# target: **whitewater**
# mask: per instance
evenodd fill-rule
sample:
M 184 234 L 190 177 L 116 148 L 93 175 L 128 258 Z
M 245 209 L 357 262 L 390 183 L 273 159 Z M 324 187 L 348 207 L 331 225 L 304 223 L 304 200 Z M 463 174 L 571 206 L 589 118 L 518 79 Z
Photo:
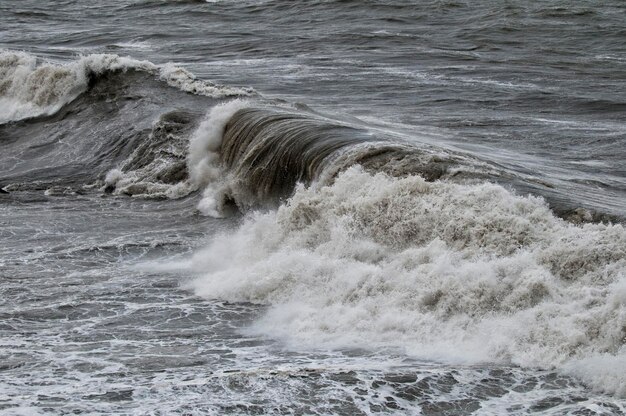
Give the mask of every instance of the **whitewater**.
M 0 414 L 475 414 L 622 414 L 626 413 L 626 173 L 624 165 L 623 45 L 617 42 L 621 5 L 511 6 L 502 10 L 483 1 L 479 12 L 457 3 L 418 5 L 377 2 L 366 5 L 321 1 L 299 6 L 278 2 L 145 2 L 120 0 L 111 5 L 90 6 L 71 0 L 50 11 L 29 2 L 0 6 L 5 36 L 0 39 L 0 355 Z M 607 51 L 573 47 L 594 26 Z M 302 38 L 269 38 L 268 16 Z M 37 34 L 48 22 L 58 25 L 58 40 L 45 41 Z M 163 23 L 165 10 L 170 17 L 197 24 L 152 30 Z M 524 42 L 507 50 L 522 26 L 538 29 Z M 558 42 L 555 37 L 564 21 L 579 26 Z M 109 31 L 135 20 L 132 37 Z M 247 33 L 223 22 L 253 21 Z M 447 45 L 425 36 L 436 27 Z M 461 33 L 439 25 L 461 21 Z M 347 18 L 345 26 L 331 24 L 334 15 Z

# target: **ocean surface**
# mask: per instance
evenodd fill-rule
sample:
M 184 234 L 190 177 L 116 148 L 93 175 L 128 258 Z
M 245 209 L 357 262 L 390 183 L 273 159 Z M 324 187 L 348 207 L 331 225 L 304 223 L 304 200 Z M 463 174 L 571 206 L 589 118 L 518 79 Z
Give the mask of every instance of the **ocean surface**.
M 626 415 L 626 3 L 620 0 L 329 1 L 1 0 L 0 13 L 0 415 L 259 415 L 418 415 Z

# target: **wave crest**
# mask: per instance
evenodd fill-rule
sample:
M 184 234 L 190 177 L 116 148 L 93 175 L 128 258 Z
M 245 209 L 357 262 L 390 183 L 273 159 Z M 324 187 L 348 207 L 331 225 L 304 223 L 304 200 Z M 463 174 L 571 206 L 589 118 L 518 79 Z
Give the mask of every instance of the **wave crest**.
M 94 54 L 81 57 L 77 60 L 66 64 L 39 63 L 35 56 L 22 52 L 0 51 L 0 124 L 54 113 L 88 89 L 90 83 L 93 79 L 108 72 L 134 70 L 152 73 L 171 86 L 190 93 L 217 98 L 236 96 L 247 96 L 255 94 L 252 89 L 235 88 L 217 85 L 208 81 L 199 80 L 188 71 L 173 64 L 157 65 L 150 62 L 137 60 L 112 54 Z

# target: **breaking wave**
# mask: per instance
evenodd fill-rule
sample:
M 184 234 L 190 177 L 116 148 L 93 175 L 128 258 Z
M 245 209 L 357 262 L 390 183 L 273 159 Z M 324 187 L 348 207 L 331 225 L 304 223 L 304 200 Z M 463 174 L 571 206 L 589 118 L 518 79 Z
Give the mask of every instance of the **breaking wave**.
M 233 96 L 252 95 L 253 90 L 221 86 L 198 79 L 188 71 L 173 64 L 156 65 L 148 61 L 142 61 L 111 54 L 94 54 L 82 57 L 68 64 L 39 63 L 35 56 L 22 52 L 0 51 L 0 123 L 53 114 L 87 90 L 91 82 L 96 78 L 110 72 L 131 70 L 142 71 L 153 74 L 169 85 L 186 92 L 217 98 Z
M 557 215 L 573 222 L 619 222 L 622 218 L 590 207 L 567 192 L 531 175 L 515 171 L 470 155 L 413 141 L 409 142 L 392 132 L 369 128 L 359 123 L 341 121 L 306 109 L 287 107 L 257 100 L 238 99 L 214 106 L 190 139 L 188 159 L 191 187 L 205 190 L 199 208 L 204 214 L 219 217 L 224 209 L 233 203 L 243 212 L 259 206 L 277 206 L 292 194 L 297 184 L 317 186 L 331 183 L 337 174 L 354 165 L 359 165 L 369 172 L 383 172 L 395 177 L 418 175 L 429 181 L 442 180 L 458 183 L 477 183 L 489 181 L 514 189 L 519 193 L 528 193 L 543 196 Z
M 39 64 L 28 54 L 3 52 L 0 56 L 0 87 L 4 160 L 11 161 L 0 179 L 8 192 L 29 186 L 55 193 L 53 185 L 96 183 L 104 191 L 136 196 L 178 198 L 200 190 L 199 211 L 215 217 L 223 216 L 230 205 L 249 212 L 238 230 L 218 236 L 192 259 L 189 266 L 198 277 L 188 284 L 202 297 L 269 304 L 266 314 L 249 330 L 312 347 L 399 349 L 414 356 L 452 362 L 494 362 L 554 369 L 577 376 L 595 388 L 626 397 L 626 233 L 622 224 L 598 223 L 592 212 L 574 210 L 565 222 L 541 196 L 520 195 L 536 188 L 515 172 L 456 153 L 402 140 L 309 111 L 279 107 L 267 101 L 242 99 L 224 102 L 225 96 L 250 96 L 252 91 L 222 87 L 198 80 L 183 69 L 108 55 L 89 55 L 67 65 Z
M 215 107 L 193 135 L 188 162 L 191 181 L 205 193 L 199 207 L 207 214 L 219 216 L 225 202 L 232 201 L 245 211 L 262 201 L 273 201 L 277 209 L 252 211 L 237 230 L 217 237 L 191 260 L 189 266 L 198 277 L 188 285 L 203 297 L 269 305 L 266 314 L 249 329 L 254 333 L 280 338 L 289 343 L 314 347 L 397 349 L 421 358 L 464 363 L 490 362 L 553 369 L 575 376 L 597 389 L 626 397 L 626 232 L 622 224 L 600 223 L 574 224 L 591 219 L 584 210 L 568 221 L 558 217 L 541 196 L 520 195 L 492 180 L 510 177 L 459 155 L 382 139 L 363 129 L 320 116 L 234 101 Z
M 499 185 L 488 183 L 465 185 L 438 180 L 430 183 L 416 174 L 399 178 L 383 173 L 368 173 L 358 166 L 341 173 L 332 184 L 316 188 L 299 186 L 294 195 L 276 210 L 252 213 L 237 231 L 219 236 L 193 257 L 190 267 L 199 277 L 188 284 L 201 296 L 238 302 L 243 301 L 270 305 L 266 315 L 251 327 L 252 332 L 311 347 L 398 348 L 416 357 L 461 363 L 495 362 L 530 367 L 552 368 L 577 376 L 594 388 L 626 396 L 626 232 L 622 225 L 588 224 L 577 226 L 556 217 L 541 198 L 516 196 Z
M 235 203 L 243 212 L 258 206 L 277 206 L 291 195 L 298 184 L 318 186 L 332 182 L 338 173 L 357 164 L 371 171 L 388 173 L 395 176 L 418 174 L 430 181 L 443 178 L 455 180 L 484 177 L 492 167 L 482 166 L 480 162 L 424 145 L 419 146 L 376 135 L 366 129 L 332 120 L 316 114 L 271 106 L 240 99 L 221 104 L 213 108 L 191 138 L 188 159 L 190 179 L 194 186 L 204 190 L 204 196 L 198 208 L 206 214 L 217 216 L 228 202 Z
M 171 64 L 157 66 L 147 61 L 139 61 L 114 55 L 89 55 L 64 65 L 37 62 L 36 57 L 20 52 L 2 52 L 0 57 L 0 127 L 3 167 L 0 177 L 0 187 L 9 192 L 21 190 L 45 190 L 50 194 L 69 194 L 95 188 L 119 194 L 152 198 L 178 198 L 196 190 L 188 180 L 186 161 L 189 139 L 206 109 L 222 101 L 226 97 L 255 95 L 251 89 L 231 88 L 196 79 L 192 74 Z

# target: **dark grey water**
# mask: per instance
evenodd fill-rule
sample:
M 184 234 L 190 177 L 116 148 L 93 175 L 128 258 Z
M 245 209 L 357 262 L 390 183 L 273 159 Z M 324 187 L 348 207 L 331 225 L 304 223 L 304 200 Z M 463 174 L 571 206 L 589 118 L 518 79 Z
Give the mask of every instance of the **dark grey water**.
M 626 410 L 626 167 L 626 6 L 620 1 L 455 2 L 317 1 L 301 3 L 265 1 L 105 1 L 0 1 L 0 188 L 0 264 L 0 414 L 36 414 L 623 414 Z

